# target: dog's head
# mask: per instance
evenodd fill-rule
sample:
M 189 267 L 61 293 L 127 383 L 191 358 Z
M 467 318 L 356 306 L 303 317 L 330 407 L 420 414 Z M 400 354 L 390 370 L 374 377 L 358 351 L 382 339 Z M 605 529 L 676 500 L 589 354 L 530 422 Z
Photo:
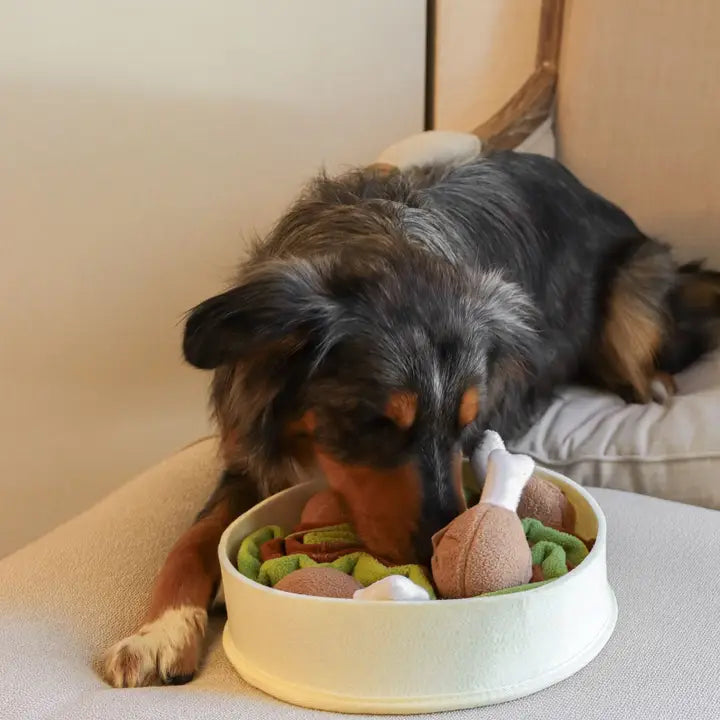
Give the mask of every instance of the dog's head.
M 185 358 L 197 368 L 216 369 L 215 409 L 225 433 L 236 441 L 241 433 L 243 452 L 270 465 L 280 457 L 296 453 L 320 468 L 349 505 L 358 532 L 372 551 L 395 560 L 429 560 L 431 536 L 464 509 L 460 475 L 462 443 L 478 436 L 509 379 L 525 372 L 534 336 L 529 320 L 532 310 L 523 292 L 496 273 L 477 273 L 442 262 L 411 245 L 369 245 L 364 248 L 301 258 L 260 259 L 247 270 L 237 286 L 200 304 L 188 317 L 184 342 Z

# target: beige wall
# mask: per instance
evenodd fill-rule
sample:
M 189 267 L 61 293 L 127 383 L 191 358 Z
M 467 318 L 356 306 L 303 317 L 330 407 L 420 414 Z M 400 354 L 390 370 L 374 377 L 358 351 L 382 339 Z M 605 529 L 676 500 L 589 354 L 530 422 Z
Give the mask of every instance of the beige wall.
M 179 349 L 182 312 L 221 287 L 253 230 L 264 230 L 305 179 L 324 162 L 332 169 L 369 161 L 387 144 L 422 129 L 425 3 L 421 0 L 268 0 L 103 0 L 5 0 L 0 7 L 0 372 L 0 555 L 86 506 L 138 470 L 206 432 L 205 375 L 182 366 Z
M 435 128 L 446 130 L 469 131 L 488 118 L 504 104 L 534 70 L 541 0 L 437 0 L 436 31 L 435 104 Z

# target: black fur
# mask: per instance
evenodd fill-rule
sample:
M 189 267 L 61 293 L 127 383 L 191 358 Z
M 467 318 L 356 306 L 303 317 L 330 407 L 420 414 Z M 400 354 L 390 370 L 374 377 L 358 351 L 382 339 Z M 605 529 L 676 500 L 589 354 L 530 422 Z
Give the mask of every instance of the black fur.
M 597 341 L 602 332 L 610 289 L 628 259 L 647 252 L 672 271 L 659 273 L 645 300 L 670 318 L 660 361 L 675 372 L 710 347 L 709 325 L 717 316 L 717 308 L 689 309 L 675 283 L 682 274 L 696 275 L 700 268 L 674 269 L 668 249 L 646 237 L 623 211 L 585 187 L 559 163 L 542 157 L 505 152 L 460 166 L 436 166 L 388 174 L 363 169 L 335 179 L 318 177 L 243 265 L 234 288 L 197 306 L 188 318 L 184 344 L 185 358 L 198 368 L 215 369 L 213 404 L 226 444 L 227 465 L 242 467 L 266 495 L 295 479 L 299 468 L 285 433 L 288 424 L 310 409 L 316 414 L 316 442 L 343 463 L 383 468 L 410 462 L 417 464 L 422 482 L 422 514 L 418 528 L 418 547 L 427 554 L 429 536 L 458 512 L 451 485 L 451 457 L 461 445 L 468 451 L 489 426 L 511 441 L 523 433 L 562 383 L 595 376 Z M 408 389 L 419 396 L 418 417 L 409 431 L 399 428 L 383 414 L 389 393 Z M 468 429 L 458 427 L 458 404 L 469 386 L 479 387 L 480 415 Z

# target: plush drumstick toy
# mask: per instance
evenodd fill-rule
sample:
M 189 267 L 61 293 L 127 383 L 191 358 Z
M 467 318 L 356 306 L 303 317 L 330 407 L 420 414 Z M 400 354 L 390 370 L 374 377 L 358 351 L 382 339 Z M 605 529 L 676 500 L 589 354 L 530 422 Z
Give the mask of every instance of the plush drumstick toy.
M 576 519 L 575 509 L 560 489 L 549 481 L 537 475 L 533 475 L 527 483 L 522 493 L 517 509 L 517 513 L 520 518 L 533 518 L 539 520 L 543 525 L 570 533 L 574 532 Z M 496 449 L 506 449 L 499 434 L 493 431 L 486 431 L 483 441 L 471 457 L 471 464 L 476 478 L 484 478 L 487 474 L 489 454 Z
M 485 483 L 479 503 L 466 511 L 433 537 L 432 573 L 436 586 L 441 596 L 447 598 L 465 598 L 529 583 L 532 576 L 531 552 L 516 510 L 522 492 L 534 469 L 534 461 L 526 455 L 514 455 L 501 448 L 495 448 L 489 453 Z
M 509 454 L 498 433 L 489 432 L 471 460 L 476 477 L 486 476 L 480 502 L 462 514 L 433 537 L 432 569 L 435 587 L 429 581 L 426 568 L 415 565 L 398 565 L 370 555 L 348 522 L 349 513 L 342 497 L 328 488 L 311 497 L 303 510 L 300 526 L 287 537 L 276 525 L 260 528 L 243 540 L 238 555 L 238 570 L 253 580 L 292 593 L 361 600 L 389 601 L 425 600 L 436 597 L 436 591 L 444 598 L 463 598 L 506 590 L 527 584 L 533 579 L 532 556 L 542 546 L 557 545 L 563 573 L 582 560 L 583 554 L 571 559 L 565 542 L 577 539 L 552 529 L 553 525 L 574 523 L 574 508 L 557 487 L 533 473 L 535 466 L 530 456 Z M 546 535 L 538 536 L 536 527 L 526 523 L 535 523 Z M 536 560 L 546 574 L 546 560 Z M 546 580 L 558 576 L 551 573 L 540 578 Z M 529 519 L 520 520 L 517 508 Z M 577 540 L 586 555 L 585 544 Z

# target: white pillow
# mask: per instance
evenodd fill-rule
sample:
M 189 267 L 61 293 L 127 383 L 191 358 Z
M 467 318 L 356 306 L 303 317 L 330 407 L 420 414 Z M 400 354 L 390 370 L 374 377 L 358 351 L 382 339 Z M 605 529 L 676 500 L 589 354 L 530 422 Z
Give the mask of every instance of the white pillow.
M 409 136 L 386 148 L 378 157 L 376 162 L 392 165 L 401 169 L 438 162 L 456 162 L 461 163 L 473 159 L 481 152 L 481 143 L 479 138 L 469 133 L 449 131 L 429 130 Z
M 482 149 L 482 144 L 478 137 L 470 133 L 452 131 L 430 130 L 409 136 L 386 148 L 377 158 L 376 162 L 392 165 L 402 169 L 413 166 L 438 162 L 466 162 L 478 156 Z M 555 157 L 555 139 L 552 127 L 552 118 L 548 118 L 517 147 L 516 151 L 533 153 Z
M 569 388 L 561 394 L 528 434 L 512 449 L 530 454 L 540 464 L 562 472 L 581 484 L 631 491 L 720 510 L 720 351 L 717 351 L 677 376 L 678 393 L 665 404 L 627 404 L 617 396 L 582 388 Z

